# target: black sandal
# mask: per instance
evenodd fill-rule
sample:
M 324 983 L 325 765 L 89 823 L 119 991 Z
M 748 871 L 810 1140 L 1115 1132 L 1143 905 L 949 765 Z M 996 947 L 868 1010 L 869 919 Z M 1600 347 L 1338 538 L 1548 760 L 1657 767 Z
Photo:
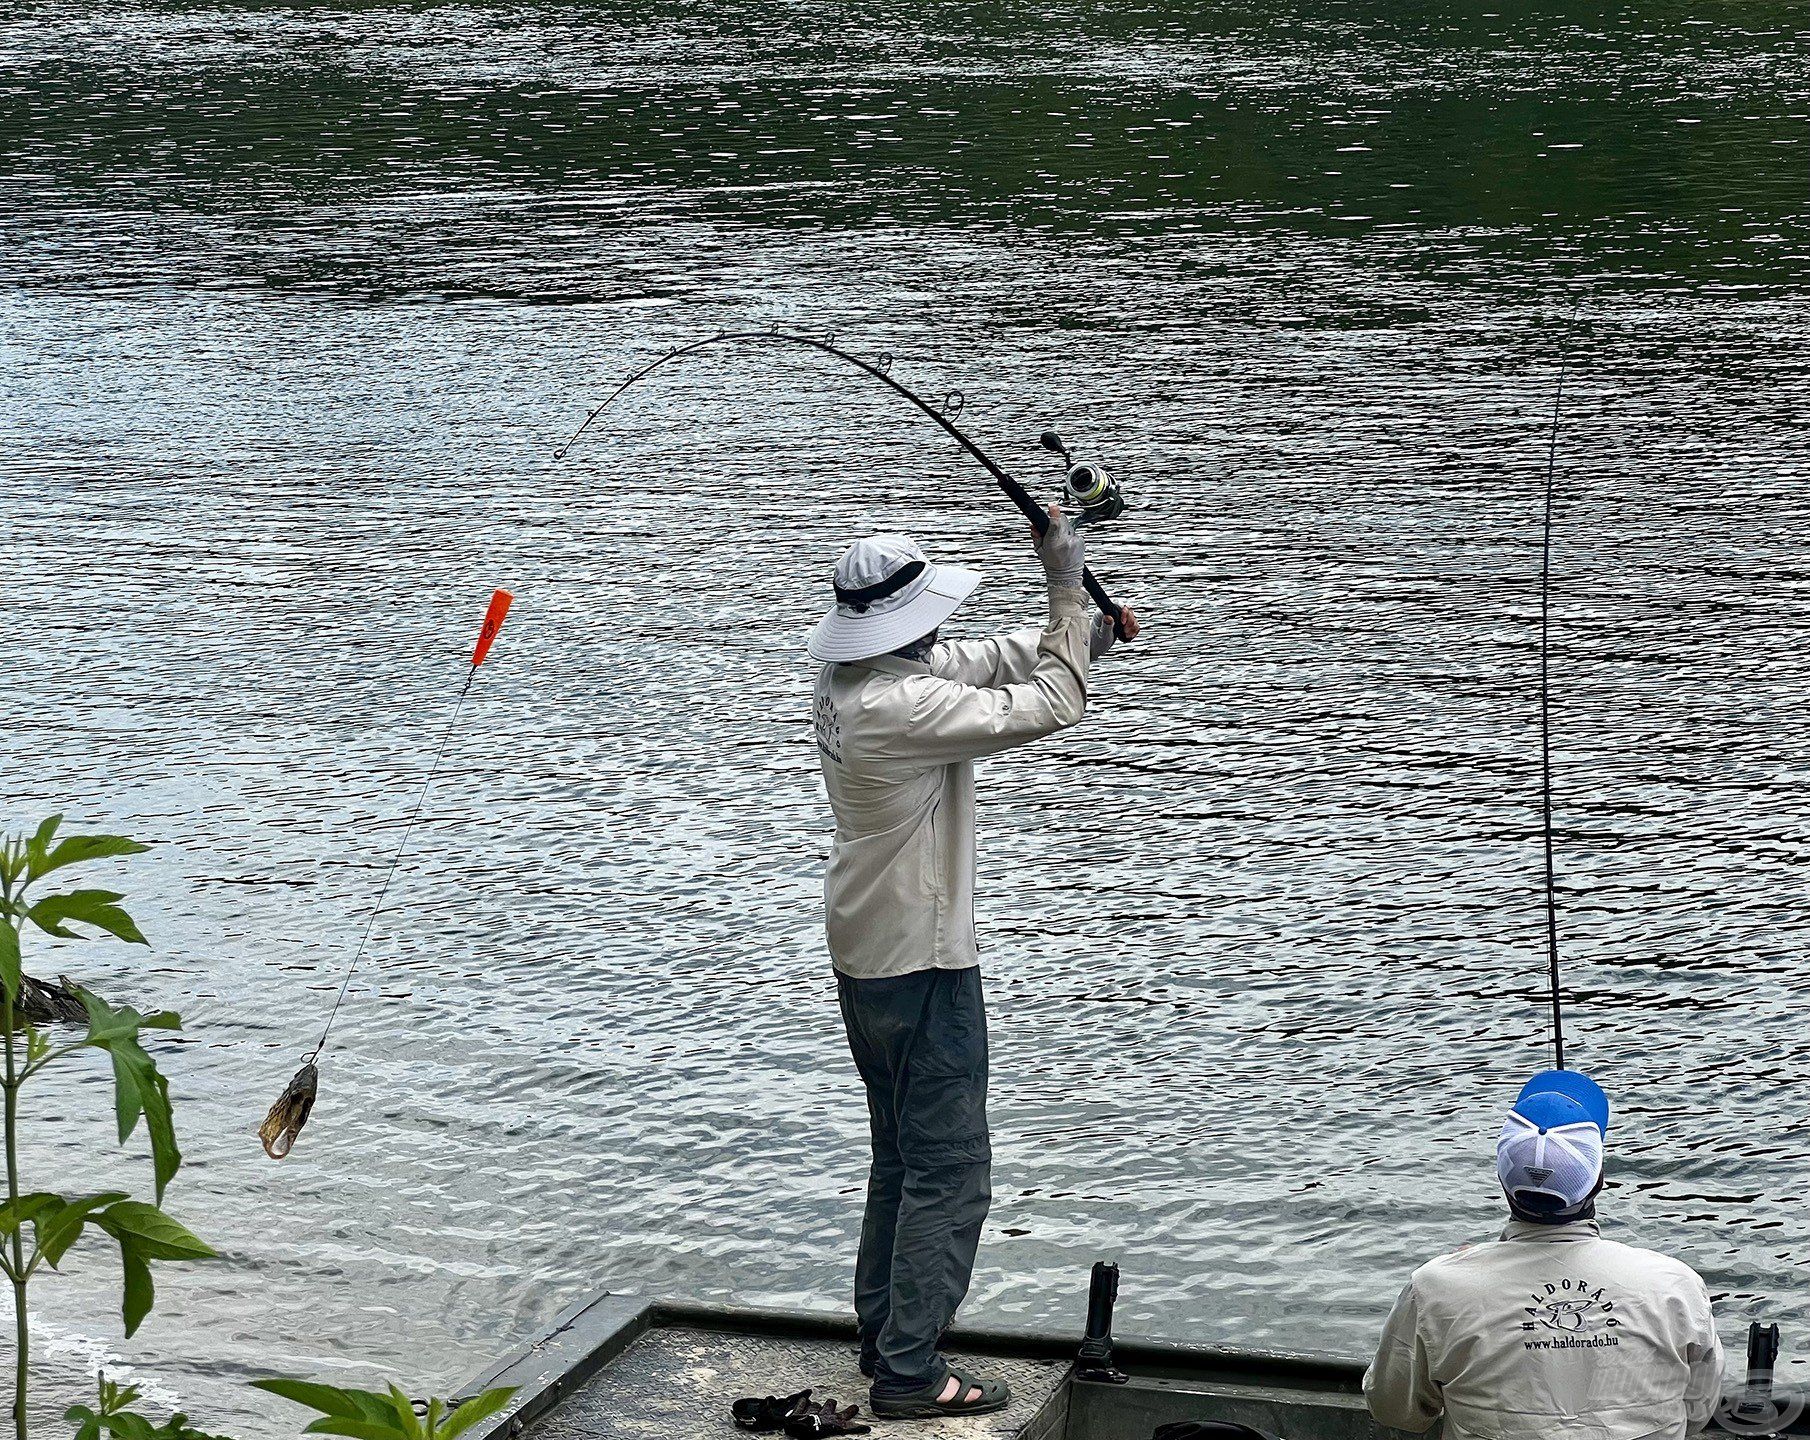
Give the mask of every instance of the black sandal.
M 1001 1410 L 1011 1402 L 1006 1381 L 994 1379 L 975 1379 L 951 1367 L 945 1377 L 920 1390 L 894 1395 L 870 1392 L 870 1407 L 876 1416 L 896 1419 L 937 1418 L 967 1414 L 982 1414 Z M 959 1383 L 953 1398 L 945 1402 L 939 1398 L 951 1377 Z M 970 1391 L 979 1391 L 979 1398 L 970 1402 L 967 1398 Z
M 810 1409 L 811 1390 L 808 1388 L 785 1397 L 766 1396 L 737 1399 L 731 1405 L 731 1418 L 738 1428 L 756 1433 L 780 1431 L 789 1419 Z
M 820 1437 L 868 1434 L 871 1427 L 856 1420 L 860 1407 L 851 1404 L 844 1410 L 838 1410 L 835 1399 L 831 1398 L 818 1407 L 807 1403 L 798 1411 L 787 1418 L 784 1425 L 786 1435 L 794 1440 L 816 1440 Z

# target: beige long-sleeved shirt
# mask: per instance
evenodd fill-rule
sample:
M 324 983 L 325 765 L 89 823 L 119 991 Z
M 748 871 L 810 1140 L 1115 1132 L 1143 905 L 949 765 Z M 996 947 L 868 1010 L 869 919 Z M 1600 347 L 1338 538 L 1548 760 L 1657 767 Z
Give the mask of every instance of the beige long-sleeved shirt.
M 826 925 L 832 961 L 837 970 L 854 978 L 881 978 L 927 969 L 962 969 L 979 963 L 973 916 L 975 825 L 973 761 L 1076 724 L 1085 712 L 1089 666 L 1089 608 L 1083 590 L 1052 589 L 1048 625 L 984 640 L 939 645 L 924 663 L 891 656 L 821 667 L 815 687 L 815 728 L 825 784 L 837 824 L 826 881 Z
M 1383 1425 L 1420 1433 L 1445 1416 L 1444 1440 L 1681 1440 L 1706 1428 L 1720 1399 L 1723 1359 L 1705 1285 L 1687 1265 L 1664 1255 L 1603 1239 L 1594 1220 L 1551 1226 L 1514 1221 L 1494 1240 L 1435 1259 L 1414 1272 L 1388 1319 L 1376 1357 L 1363 1379 L 1371 1414 Z

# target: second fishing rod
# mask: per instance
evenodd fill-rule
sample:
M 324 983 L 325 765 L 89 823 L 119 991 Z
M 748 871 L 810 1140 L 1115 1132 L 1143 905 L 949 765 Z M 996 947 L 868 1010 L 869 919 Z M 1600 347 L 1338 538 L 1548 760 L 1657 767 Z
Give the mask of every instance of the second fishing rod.
M 1553 401 L 1544 489 L 1540 591 L 1540 679 L 1541 825 L 1544 865 L 1544 896 L 1554 1067 L 1566 1069 L 1558 923 L 1551 730 L 1551 584 L 1556 464 L 1563 397 L 1572 335 L 1579 314 L 1575 306 L 1562 334 L 1558 374 Z

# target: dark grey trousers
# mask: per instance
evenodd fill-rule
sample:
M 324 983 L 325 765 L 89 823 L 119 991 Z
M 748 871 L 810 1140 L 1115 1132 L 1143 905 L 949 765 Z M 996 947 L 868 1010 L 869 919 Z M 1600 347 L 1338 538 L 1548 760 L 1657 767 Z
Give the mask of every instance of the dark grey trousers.
M 875 1389 L 888 1393 L 917 1389 L 946 1378 L 947 1367 L 935 1346 L 968 1290 L 983 1222 L 990 1204 L 990 1150 L 985 1105 L 988 1065 L 986 1022 L 979 967 L 958 970 L 930 970 L 884 979 L 857 980 L 838 975 L 839 997 L 851 1051 L 865 1087 L 870 1119 L 872 1158 L 855 1284 L 855 1305 L 864 1355 L 875 1362 Z

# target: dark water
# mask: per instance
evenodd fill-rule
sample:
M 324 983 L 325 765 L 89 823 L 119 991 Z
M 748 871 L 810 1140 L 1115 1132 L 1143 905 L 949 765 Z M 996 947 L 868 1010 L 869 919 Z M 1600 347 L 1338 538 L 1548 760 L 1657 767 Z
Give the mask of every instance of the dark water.
M 840 542 L 884 522 L 989 572 L 967 633 L 1035 617 L 1035 566 L 980 475 L 879 389 L 816 361 L 716 351 L 641 389 L 563 466 L 550 453 L 610 383 L 664 347 L 728 325 L 828 330 L 933 393 L 959 386 L 977 439 L 1047 484 L 1034 434 L 1052 421 L 1126 473 L 1140 508 L 1096 543 L 1096 570 L 1148 615 L 1147 642 L 1104 667 L 1085 727 L 984 773 L 981 923 L 993 1017 L 997 1202 L 970 1313 L 989 1322 L 1077 1325 L 1087 1263 L 1121 1260 L 1123 1332 L 1362 1355 L 1407 1268 L 1496 1224 L 1489 1153 L 1502 1104 L 1545 1053 L 1537 827 L 1537 504 L 1557 359 L 1575 306 L 1559 470 L 1555 717 L 1571 1049 L 1619 1103 L 1609 1215 L 1617 1234 L 1685 1254 L 1711 1282 L 1732 1344 L 1756 1315 L 1804 1334 L 1810 1141 L 1802 1032 L 1810 759 L 1810 365 L 1804 357 L 1809 82 L 1800 13 L 1786 5 L 1593 7 L 925 5 L 23 7 L 0 19 L 1 796 L 9 829 L 53 808 L 157 843 L 117 876 L 155 945 L 33 952 L 118 998 L 181 1009 L 187 1032 L 161 1045 L 189 1161 L 167 1202 L 226 1258 L 159 1272 L 159 1309 L 130 1343 L 112 1313 L 116 1259 L 90 1241 L 33 1291 L 47 1415 L 100 1363 L 242 1437 L 294 1433 L 242 1384 L 270 1371 L 449 1388 L 592 1288 L 829 1305 L 846 1293 L 862 1178 L 863 1116 L 837 1026 L 817 904 L 828 826 L 808 732 L 804 640 Z M 493 584 L 517 592 L 508 631 L 473 693 L 338 1029 L 313 1127 L 279 1168 L 250 1133 L 319 1025 L 451 704 L 476 618 Z M 104 1073 L 79 1064 L 29 1094 L 28 1185 L 149 1187 L 142 1156 L 112 1157 Z

